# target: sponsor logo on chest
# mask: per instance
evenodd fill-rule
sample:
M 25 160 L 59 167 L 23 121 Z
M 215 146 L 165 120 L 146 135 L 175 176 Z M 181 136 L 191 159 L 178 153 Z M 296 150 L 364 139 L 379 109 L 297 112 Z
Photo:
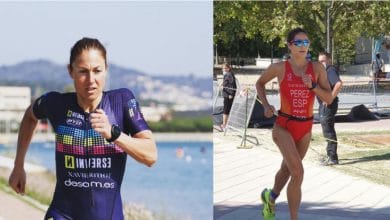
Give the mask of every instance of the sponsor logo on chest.
M 81 113 L 74 112 L 70 110 L 68 110 L 66 116 L 66 124 L 68 125 L 77 127 L 81 127 L 85 118 L 84 119 L 84 115 L 80 114 Z
M 64 158 L 64 164 L 65 168 L 70 169 L 110 169 L 111 167 L 111 158 L 109 157 L 105 157 L 77 158 L 77 157 L 70 155 L 65 155 Z
M 293 73 L 289 72 L 287 74 L 287 79 L 288 81 L 292 81 L 292 74 Z

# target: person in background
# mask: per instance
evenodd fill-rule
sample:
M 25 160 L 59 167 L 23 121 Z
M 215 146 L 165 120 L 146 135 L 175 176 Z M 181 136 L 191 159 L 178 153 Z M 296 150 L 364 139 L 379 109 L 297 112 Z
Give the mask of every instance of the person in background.
M 337 70 L 332 64 L 332 60 L 330 54 L 326 52 L 319 53 L 318 61 L 323 64 L 326 69 L 327 74 L 327 78 L 332 91 L 333 102 L 328 105 L 325 103 L 317 96 L 317 99 L 319 103 L 319 113 L 320 121 L 322 128 L 323 135 L 326 139 L 327 143 L 327 148 L 326 148 L 328 159 L 325 161 L 325 165 L 335 165 L 339 163 L 337 151 L 337 137 L 335 127 L 335 116 L 337 112 L 339 99 L 337 96 L 341 90 L 342 86 L 342 82 L 340 78 Z
M 236 79 L 234 73 L 233 73 L 230 65 L 226 63 L 222 65 L 223 75 L 223 81 L 222 83 L 223 89 L 222 89 L 224 101 L 223 114 L 223 121 L 221 125 L 223 131 L 226 127 L 228 119 L 230 113 L 234 98 L 236 93 L 237 87 Z
M 372 64 L 373 74 L 374 72 L 374 77 L 376 80 L 376 81 L 380 78 L 386 78 L 386 76 L 383 70 L 384 65 L 384 61 L 381 57 L 380 52 L 377 52 L 375 58 L 375 59 Z
M 43 95 L 27 108 L 21 123 L 17 145 L 17 151 L 13 169 L 9 179 L 9 184 L 16 193 L 25 194 L 26 174 L 24 168 L 25 156 L 39 119 L 49 119 L 56 137 L 55 159 L 56 163 L 56 177 L 57 181 L 53 199 L 46 213 L 45 219 L 65 220 L 80 219 L 92 219 L 99 220 L 116 219 L 124 219 L 120 190 L 128 156 L 149 167 L 157 161 L 157 148 L 152 134 L 140 111 L 139 105 L 130 89 L 104 90 L 108 67 L 105 48 L 97 39 L 83 38 L 74 44 L 71 50 L 68 68 L 69 75 L 73 80 L 76 93 L 68 93 L 50 92 Z

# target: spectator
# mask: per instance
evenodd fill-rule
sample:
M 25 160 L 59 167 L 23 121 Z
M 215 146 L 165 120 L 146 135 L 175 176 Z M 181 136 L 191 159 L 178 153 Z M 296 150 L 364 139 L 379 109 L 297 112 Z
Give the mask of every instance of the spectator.
M 327 77 L 332 91 L 333 102 L 329 105 L 325 104 L 317 95 L 317 99 L 319 103 L 319 113 L 323 134 L 326 139 L 327 143 L 327 147 L 326 149 L 328 158 L 325 162 L 325 165 L 335 165 L 339 163 L 338 159 L 337 150 L 337 138 L 335 128 L 335 116 L 337 112 L 338 108 L 338 100 L 339 100 L 337 96 L 340 91 L 342 87 L 342 82 L 336 69 L 332 64 L 331 54 L 324 52 L 319 54 L 319 58 L 318 61 L 324 65 L 326 69 L 327 73 Z
M 372 69 L 374 74 L 374 78 L 377 79 L 382 78 L 386 78 L 386 74 L 385 76 L 383 69 L 384 65 L 384 61 L 381 57 L 380 52 L 377 52 L 375 58 L 375 59 L 372 63 Z
M 222 82 L 223 90 L 224 105 L 223 114 L 223 122 L 221 126 L 221 130 L 226 128 L 228 118 L 230 113 L 237 87 L 236 80 L 235 76 L 231 69 L 231 67 L 229 64 L 225 63 L 223 66 L 223 84 Z

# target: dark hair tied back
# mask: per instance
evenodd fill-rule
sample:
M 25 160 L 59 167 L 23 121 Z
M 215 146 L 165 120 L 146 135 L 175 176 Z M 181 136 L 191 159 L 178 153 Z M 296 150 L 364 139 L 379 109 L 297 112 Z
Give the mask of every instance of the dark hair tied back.
M 293 41 L 296 35 L 300 33 L 304 33 L 304 34 L 308 35 L 306 31 L 303 29 L 299 27 L 297 28 L 296 28 L 290 31 L 289 32 L 287 36 L 287 43 L 289 43 Z
M 105 47 L 102 45 L 98 39 L 84 37 L 75 43 L 71 49 L 70 59 L 69 63 L 71 67 L 72 65 L 72 64 L 75 60 L 83 51 L 83 50 L 96 49 L 100 51 L 105 61 L 105 64 L 107 67 L 106 51 Z

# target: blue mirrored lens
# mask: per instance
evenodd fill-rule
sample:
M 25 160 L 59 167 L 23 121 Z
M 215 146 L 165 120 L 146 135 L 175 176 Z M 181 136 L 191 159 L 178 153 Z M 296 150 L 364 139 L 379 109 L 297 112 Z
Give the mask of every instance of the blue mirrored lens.
M 308 46 L 310 42 L 307 40 L 296 40 L 292 42 L 294 43 L 294 45 L 298 47 L 302 47 L 302 45 L 306 47 L 308 47 Z

